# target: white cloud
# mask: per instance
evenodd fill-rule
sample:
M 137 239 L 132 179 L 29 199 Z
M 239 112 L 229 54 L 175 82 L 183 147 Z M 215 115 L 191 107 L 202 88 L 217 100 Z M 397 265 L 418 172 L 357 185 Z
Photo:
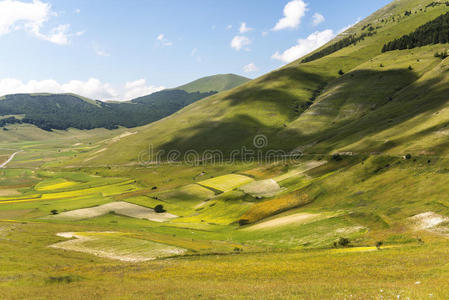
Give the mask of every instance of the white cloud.
M 253 63 L 249 63 L 251 64 L 246 65 L 243 67 L 243 71 L 246 73 L 256 72 L 258 70 L 257 66 Z
M 109 53 L 97 44 L 95 43 L 94 42 L 93 49 L 96 55 L 104 57 L 108 57 L 111 56 L 110 53 Z
M 277 52 L 272 56 L 272 58 L 288 63 L 300 58 L 322 46 L 331 40 L 335 37 L 334 31 L 329 29 L 320 32 L 316 32 L 311 34 L 305 39 L 299 39 L 296 45 L 284 51 L 283 53 Z
M 293 0 L 286 4 L 283 11 L 285 16 L 277 22 L 273 29 L 275 31 L 291 28 L 298 28 L 301 22 L 301 20 L 305 15 L 306 10 L 307 12 L 307 5 L 304 1 L 300 0 Z
M 82 11 L 78 8 L 77 10 L 76 8 L 74 12 L 77 14 L 80 14 L 81 12 Z
M 74 34 L 79 37 L 80 36 L 84 35 L 86 31 L 79 31 Z
M 134 81 L 125 83 L 123 86 L 115 87 L 108 83 L 103 83 L 99 80 L 95 78 L 91 78 L 86 81 L 72 80 L 66 83 L 59 83 L 54 80 L 43 80 L 39 81 L 35 80 L 31 80 L 25 83 L 17 79 L 5 78 L 0 80 L 0 95 L 3 95 L 19 93 L 72 93 L 93 99 L 108 100 L 129 100 L 156 92 L 165 88 L 161 86 L 157 87 L 158 86 L 147 85 L 145 80 L 141 79 Z
M 244 47 L 249 45 L 251 44 L 251 40 L 245 36 L 236 36 L 232 39 L 231 43 L 231 47 L 236 50 L 239 51 Z M 246 48 L 244 49 L 248 50 L 250 49 Z
M 313 25 L 316 26 L 324 22 L 325 22 L 325 18 L 322 14 L 318 13 L 315 13 L 313 16 Z
M 174 44 L 166 38 L 164 34 L 159 34 L 156 39 L 159 43 L 160 45 L 165 46 L 171 46 Z
M 243 34 L 253 30 L 253 28 L 247 27 L 247 26 L 246 22 L 242 22 L 240 27 L 239 30 L 240 33 Z
M 31 2 L 23 2 L 15 0 L 4 0 L 0 2 L 0 35 L 5 35 L 17 30 L 24 30 L 41 39 L 60 45 L 65 45 L 69 44 L 68 32 L 69 26 L 68 24 L 58 26 L 50 30 L 48 34 L 42 33 L 42 27 L 52 16 L 56 16 L 57 14 L 51 10 L 51 5 L 38 0 L 34 0 Z
M 228 30 L 232 29 L 233 26 L 231 25 L 229 25 L 225 28 Z
M 128 100 L 136 98 L 154 93 L 162 90 L 165 89 L 163 86 L 158 86 L 160 87 L 155 86 L 147 85 L 145 79 L 141 79 L 131 82 L 127 82 L 125 85 L 125 90 L 124 94 L 123 99 Z

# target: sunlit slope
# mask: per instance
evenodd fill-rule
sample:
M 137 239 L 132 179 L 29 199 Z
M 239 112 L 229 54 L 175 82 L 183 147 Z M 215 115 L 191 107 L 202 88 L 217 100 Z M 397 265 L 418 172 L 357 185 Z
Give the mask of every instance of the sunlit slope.
M 231 89 L 251 80 L 245 77 L 233 74 L 219 74 L 215 75 L 201 78 L 187 84 L 177 87 L 177 89 L 183 90 L 190 93 L 197 92 L 206 92 L 215 91 L 219 92 Z
M 372 27 L 376 34 L 322 58 L 306 63 L 301 63 L 301 59 L 273 72 L 228 91 L 204 99 L 185 108 L 177 113 L 158 122 L 140 128 L 138 134 L 128 137 L 113 145 L 89 162 L 95 164 L 136 162 L 138 156 L 142 157 L 151 145 L 153 150 L 195 150 L 218 149 L 228 152 L 243 146 L 252 147 L 253 136 L 264 133 L 268 138 L 269 144 L 267 148 L 281 148 L 288 151 L 298 148 L 311 153 L 328 153 L 339 149 L 347 151 L 395 151 L 399 154 L 413 144 L 412 140 L 423 130 L 420 136 L 429 134 L 429 127 L 444 122 L 444 113 L 435 114 L 446 106 L 445 62 L 434 56 L 434 52 L 443 50 L 448 45 L 436 45 L 408 50 L 380 53 L 384 44 L 411 32 L 449 10 L 445 4 L 426 8 L 431 1 L 403 1 L 393 2 L 336 38 L 330 45 L 351 34 L 361 35 Z M 425 149 L 440 143 L 431 137 L 432 143 L 420 142 Z M 412 11 L 411 16 L 405 16 L 405 11 Z M 404 126 L 409 132 L 408 136 L 404 130 Z

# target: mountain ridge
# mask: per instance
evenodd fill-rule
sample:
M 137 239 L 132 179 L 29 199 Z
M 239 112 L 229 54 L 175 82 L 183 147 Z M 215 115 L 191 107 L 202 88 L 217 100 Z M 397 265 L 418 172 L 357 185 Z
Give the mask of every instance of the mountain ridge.
M 445 46 L 440 44 L 399 52 L 382 53 L 382 47 L 385 43 L 410 33 L 420 26 L 447 12 L 449 8 L 442 5 L 431 7 L 427 6 L 432 1 L 396 0 L 344 32 L 360 36 L 372 26 L 376 34 L 364 38 L 335 52 L 310 62 L 302 63 L 302 58 L 283 67 L 233 89 L 201 100 L 181 110 L 167 119 L 142 127 L 139 133 L 111 147 L 111 151 L 118 152 L 122 149 L 121 143 L 131 143 L 135 149 L 113 158 L 115 162 L 130 162 L 151 143 L 154 148 L 164 151 L 176 150 L 184 153 L 190 150 L 201 151 L 217 149 L 227 153 L 242 146 L 251 147 L 254 135 L 265 134 L 269 141 L 269 148 L 290 151 L 297 149 L 314 153 L 326 153 L 338 151 L 368 152 L 383 151 L 398 153 L 413 150 L 400 137 L 398 129 L 405 123 L 425 112 L 417 110 L 423 100 L 415 99 L 413 104 L 401 100 L 407 88 L 421 94 L 424 89 L 428 97 L 440 91 L 430 82 L 423 86 L 422 81 L 436 68 L 443 68 L 443 61 L 433 55 Z M 90 162 L 106 163 L 110 158 L 106 151 Z M 397 141 L 392 142 L 378 134 L 388 129 Z M 341 40 L 341 35 L 332 41 L 308 55 L 311 55 Z M 434 72 L 431 76 L 445 80 L 444 74 Z M 409 113 L 399 112 L 400 106 L 409 108 Z M 431 145 L 419 145 L 426 148 Z

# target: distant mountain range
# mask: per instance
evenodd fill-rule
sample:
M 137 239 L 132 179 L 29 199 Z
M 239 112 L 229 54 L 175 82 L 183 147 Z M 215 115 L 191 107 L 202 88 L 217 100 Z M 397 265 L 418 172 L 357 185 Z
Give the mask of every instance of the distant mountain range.
M 44 130 L 58 129 L 63 130 L 70 128 L 87 129 L 101 128 L 114 129 L 119 126 L 130 127 L 140 126 L 154 122 L 172 114 L 186 106 L 204 98 L 234 87 L 250 79 L 232 74 L 225 75 L 218 75 L 202 78 L 178 88 L 165 90 L 124 102 L 105 102 L 89 99 L 73 94 L 21 94 L 7 95 L 0 98 L 0 126 L 4 128 L 7 124 L 22 123 L 32 124 Z

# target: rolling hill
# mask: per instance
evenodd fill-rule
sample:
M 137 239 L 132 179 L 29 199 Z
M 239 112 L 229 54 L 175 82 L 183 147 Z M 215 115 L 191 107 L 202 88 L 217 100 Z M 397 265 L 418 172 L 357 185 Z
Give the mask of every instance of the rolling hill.
M 108 102 L 96 101 L 72 94 L 25 94 L 7 95 L 0 98 L 0 126 L 11 124 L 23 123 L 32 124 L 44 130 L 65 130 L 69 128 L 84 129 L 93 129 L 98 128 L 115 129 L 121 126 L 130 128 L 147 124 L 161 119 L 168 116 L 184 107 L 201 99 L 212 95 L 222 90 L 236 86 L 246 79 L 229 73 L 228 75 L 220 75 L 198 80 L 186 85 L 186 89 L 171 89 L 158 92 L 126 102 Z
M 366 153 L 378 152 L 396 154 L 429 152 L 441 154 L 447 153 L 445 137 L 448 104 L 444 95 L 448 93 L 447 76 L 448 61 L 435 53 L 445 53 L 449 47 L 445 44 L 434 44 L 408 49 L 382 52 L 384 45 L 411 33 L 449 11 L 449 7 L 442 3 L 436 4 L 432 1 L 396 0 L 338 36 L 322 48 L 279 69 L 235 88 L 201 100 L 165 119 L 139 129 L 139 133 L 116 144 L 90 162 L 106 163 L 111 160 L 111 153 L 121 153 L 112 159 L 116 163 L 129 163 L 136 159 L 137 155 L 151 144 L 154 148 L 165 151 L 176 150 L 184 153 L 190 150 L 201 151 L 218 149 L 227 154 L 243 146 L 252 148 L 254 135 L 264 134 L 268 139 L 268 145 L 265 149 L 299 150 L 305 153 L 324 153 L 343 152 Z
M 238 86 L 250 80 L 248 78 L 233 74 L 220 74 L 201 78 L 185 85 L 180 86 L 175 89 L 183 90 L 190 93 L 193 92 L 206 92 L 215 91 L 220 92 L 228 90 Z

